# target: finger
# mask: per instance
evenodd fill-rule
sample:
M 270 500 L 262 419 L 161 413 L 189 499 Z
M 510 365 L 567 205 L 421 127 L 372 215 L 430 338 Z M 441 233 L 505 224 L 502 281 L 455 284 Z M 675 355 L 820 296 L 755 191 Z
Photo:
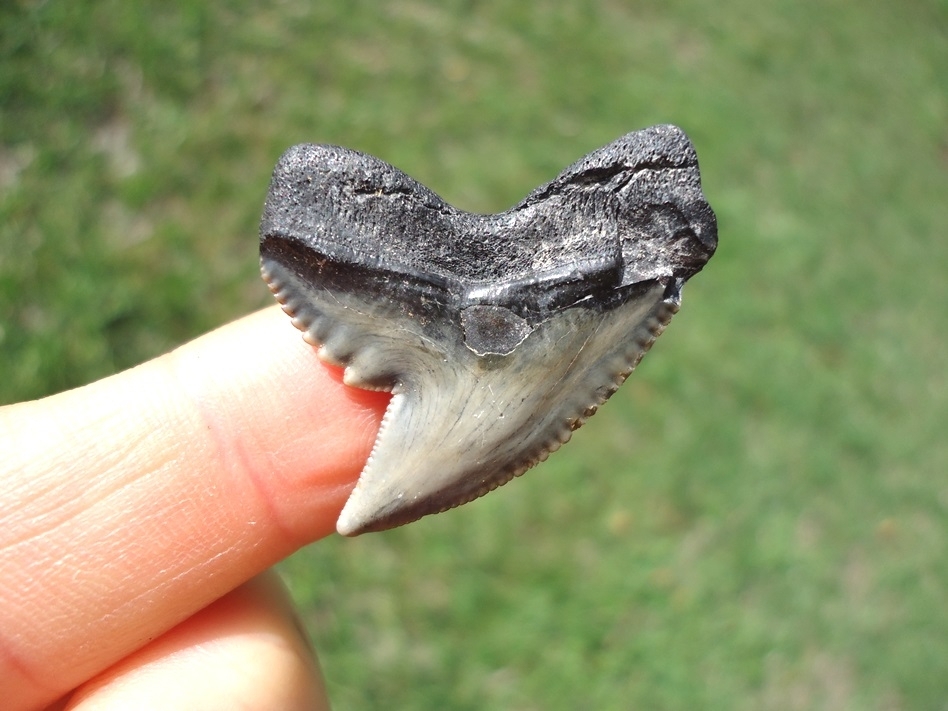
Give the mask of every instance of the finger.
M 330 708 L 318 665 L 308 642 L 300 628 L 285 590 L 275 573 L 267 572 L 255 578 L 196 614 L 158 639 L 85 684 L 74 694 L 66 708 L 72 711 L 112 711 L 163 709 L 243 709 L 316 711 Z
M 305 543 L 327 535 L 370 450 L 387 397 L 342 387 L 338 374 L 322 366 L 285 317 L 275 306 L 217 330 L 163 357 L 94 384 L 44 400 L 0 409 L 0 445 L 7 474 L 0 479 L 0 654 L 0 683 L 8 708 L 27 708 L 57 697 L 158 636 Z

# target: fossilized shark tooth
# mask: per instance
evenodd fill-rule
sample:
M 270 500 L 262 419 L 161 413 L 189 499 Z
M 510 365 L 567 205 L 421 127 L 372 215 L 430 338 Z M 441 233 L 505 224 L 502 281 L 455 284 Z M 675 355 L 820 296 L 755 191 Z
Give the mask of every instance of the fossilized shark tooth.
M 458 211 L 421 184 L 378 158 L 331 145 L 298 145 L 286 151 L 275 168 L 261 223 L 261 272 L 280 303 L 323 361 L 344 367 L 344 383 L 355 387 L 390 391 L 393 395 L 370 457 L 336 524 L 339 532 L 348 535 L 394 527 L 478 498 L 543 460 L 569 438 L 623 382 L 679 308 L 682 284 L 702 268 L 717 247 L 716 220 L 702 193 L 696 154 L 686 135 L 675 126 L 658 126 L 629 134 L 583 158 L 509 210 L 492 216 Z

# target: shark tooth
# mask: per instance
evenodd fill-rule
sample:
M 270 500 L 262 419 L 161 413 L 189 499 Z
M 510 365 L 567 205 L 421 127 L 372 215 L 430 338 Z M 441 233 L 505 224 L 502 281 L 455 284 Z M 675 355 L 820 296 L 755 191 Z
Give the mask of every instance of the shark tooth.
M 716 219 L 702 193 L 696 152 L 682 129 L 666 125 L 633 132 L 586 156 L 505 212 L 485 216 L 458 210 L 404 173 L 379 159 L 337 146 L 304 144 L 288 149 L 275 167 L 260 228 L 261 271 L 272 292 L 324 362 L 344 367 L 344 382 L 353 387 L 389 391 L 393 394 L 370 457 L 336 524 L 341 535 L 391 528 L 475 499 L 537 464 L 562 445 L 623 382 L 678 310 L 683 283 L 702 268 L 717 247 Z

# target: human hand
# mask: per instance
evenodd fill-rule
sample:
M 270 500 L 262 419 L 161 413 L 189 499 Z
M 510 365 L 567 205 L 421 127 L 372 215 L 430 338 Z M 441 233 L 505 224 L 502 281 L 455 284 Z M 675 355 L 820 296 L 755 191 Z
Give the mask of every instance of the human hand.
M 157 359 L 88 386 L 37 401 L 0 408 L 0 703 L 9 710 L 39 708 L 64 698 L 56 708 L 311 708 L 325 702 L 318 671 L 284 593 L 275 580 L 259 574 L 303 545 L 329 534 L 371 448 L 389 396 L 342 387 L 340 374 L 322 366 L 276 306 L 241 319 Z

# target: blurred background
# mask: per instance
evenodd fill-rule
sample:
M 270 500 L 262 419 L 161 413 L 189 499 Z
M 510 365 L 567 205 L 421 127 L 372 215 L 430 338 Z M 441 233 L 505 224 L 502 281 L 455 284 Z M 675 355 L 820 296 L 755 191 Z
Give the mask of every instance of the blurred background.
M 706 193 L 720 220 L 719 253 L 686 288 L 683 309 L 632 378 L 562 452 L 502 490 L 462 509 L 384 534 L 322 541 L 285 562 L 283 570 L 317 646 L 338 709 L 936 709 L 948 704 L 948 342 L 948 5 L 942 0 L 547 1 L 237 2 L 6 1 L 0 5 L 0 403 L 39 397 L 122 370 L 272 301 L 257 271 L 257 226 L 271 168 L 284 148 L 301 141 L 337 143 L 383 157 L 465 210 L 502 211 L 581 156 L 627 132 L 663 121 L 680 124 L 697 144 Z

